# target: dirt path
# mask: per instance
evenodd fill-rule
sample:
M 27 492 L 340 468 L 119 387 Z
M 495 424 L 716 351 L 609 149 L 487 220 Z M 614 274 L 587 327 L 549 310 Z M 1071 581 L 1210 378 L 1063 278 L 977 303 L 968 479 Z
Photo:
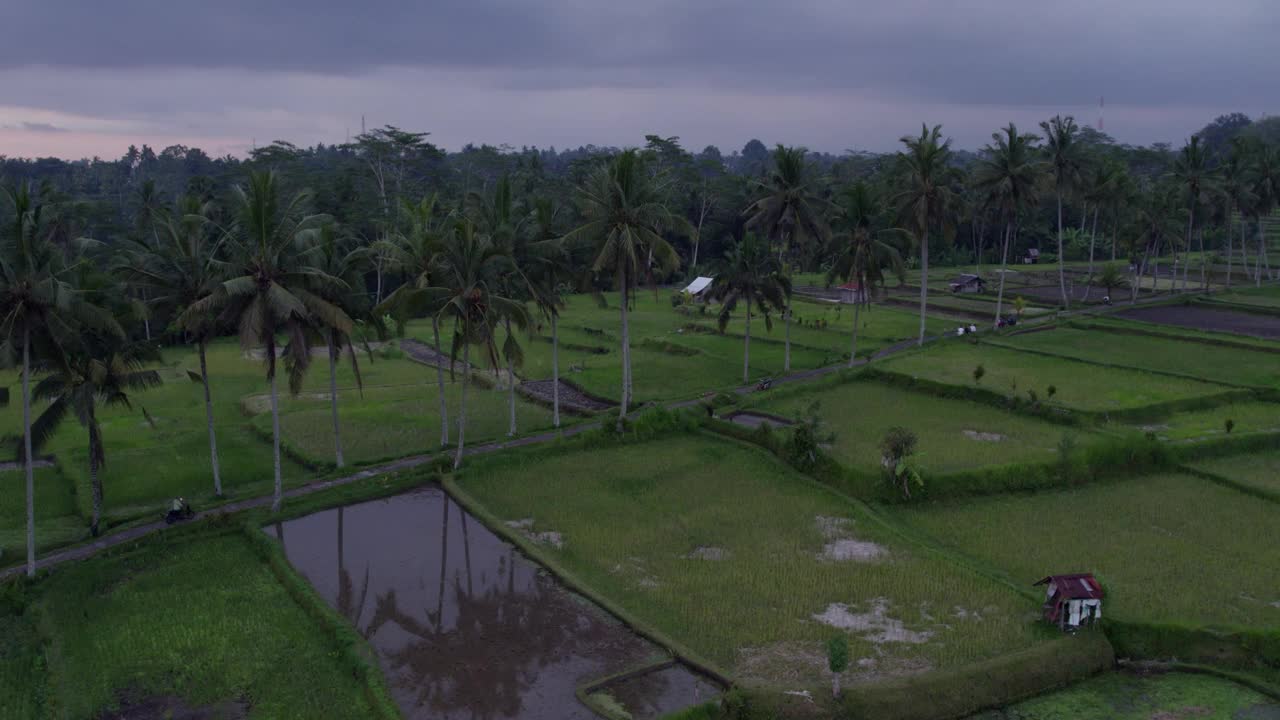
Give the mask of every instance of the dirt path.
M 48 553 L 36 561 L 37 570 L 43 570 L 68 562 L 86 559 L 102 551 L 128 543 L 169 527 L 162 519 L 153 522 L 126 528 L 98 538 L 91 542 Z M 442 457 L 452 457 L 452 451 L 412 456 L 363 469 L 342 477 L 314 482 L 284 491 L 284 498 L 296 498 L 390 473 L 422 466 Z M 601 422 L 591 422 L 556 431 L 543 432 L 510 440 L 480 444 L 464 450 L 464 457 L 478 456 L 509 449 L 550 442 L 562 437 L 567 438 L 601 427 Z M 273 498 L 269 495 L 234 501 L 197 513 L 195 519 L 269 506 Z M 774 378 L 774 384 L 804 381 L 825 376 L 849 367 L 846 362 Z M 417 341 L 403 340 L 400 346 L 414 359 L 429 365 L 440 356 L 430 347 Z M 915 346 L 916 340 L 905 340 L 881 349 L 871 359 L 879 359 Z M 26 572 L 24 564 L 0 570 L 0 581 Z M 703 401 L 704 397 L 668 403 L 664 407 L 674 409 L 695 406 Z M 735 388 L 735 394 L 744 395 L 756 392 L 756 386 L 752 384 Z M 865 365 L 869 360 L 860 358 L 854 366 Z M 946 336 L 926 338 L 927 344 Z M 158 504 L 157 515 L 162 512 Z

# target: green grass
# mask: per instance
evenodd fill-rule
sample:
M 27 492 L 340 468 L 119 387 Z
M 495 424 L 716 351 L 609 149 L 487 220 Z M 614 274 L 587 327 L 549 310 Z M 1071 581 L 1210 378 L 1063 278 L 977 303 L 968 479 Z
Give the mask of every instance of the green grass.
M 1213 343 L 1228 343 L 1232 346 L 1246 346 L 1275 351 L 1280 350 L 1280 342 L 1273 341 L 1240 334 L 1200 330 L 1172 325 L 1147 322 L 1128 318 L 1115 318 L 1108 316 L 1100 316 L 1073 322 L 1090 326 L 1086 329 L 1096 329 L 1121 333 L 1138 333 L 1163 337 L 1174 340 L 1198 340 Z
M 1202 479 L 1177 475 L 1158 475 L 1061 491 L 983 499 L 898 510 L 899 516 L 941 542 L 1004 571 L 1014 581 L 1028 585 L 1050 573 L 1095 572 L 1109 591 L 1103 613 L 1124 620 L 1235 626 L 1280 627 L 1280 546 L 1263 539 L 1280 537 L 1280 515 L 1273 504 Z
M 376 461 L 439 450 L 440 437 L 439 388 L 434 382 L 428 384 L 368 387 L 361 396 L 355 389 L 339 390 L 340 421 L 346 462 L 358 463 Z M 281 403 L 281 425 L 284 441 L 311 461 L 334 462 L 334 446 L 330 403 L 327 392 L 288 398 Z M 469 389 L 467 440 L 469 444 L 505 436 L 508 429 L 508 392 L 474 385 Z M 522 434 L 552 427 L 552 410 L 525 400 L 517 394 L 517 429 Z M 446 384 L 446 400 L 449 406 L 450 440 L 456 442 L 458 411 L 461 399 L 461 376 L 457 381 Z M 268 410 L 254 418 L 255 425 L 265 434 L 271 432 L 271 417 Z M 435 372 L 419 366 L 424 372 Z
M 1059 691 L 1029 700 L 1001 710 L 981 714 L 970 720 L 1177 720 L 1185 718 L 1209 720 L 1236 720 L 1271 717 L 1275 707 L 1274 700 L 1243 686 L 1212 676 L 1177 673 L 1147 676 L 1114 672 L 1104 674 Z
M 89 718 L 120 701 L 122 692 L 136 696 L 175 695 L 196 706 L 241 699 L 252 704 L 251 718 L 364 718 L 371 712 L 356 681 L 342 669 L 315 621 L 296 605 L 240 535 L 229 535 L 169 545 L 153 544 L 123 555 L 97 559 L 66 567 L 33 589 L 47 661 L 45 716 L 61 718 Z M 0 706 L 33 709 L 38 706 L 38 685 L 27 684 L 31 658 L 11 660 L 8 652 L 0 662 Z M 30 641 L 30 626 L 11 616 L 5 622 L 16 624 Z M 20 717 L 37 717 L 35 711 Z
M 1225 421 L 1229 419 L 1234 421 L 1233 435 L 1266 432 L 1280 432 L 1280 404 L 1260 401 L 1243 401 L 1200 410 L 1180 411 L 1158 421 L 1121 425 L 1126 430 L 1137 430 L 1143 432 L 1154 432 L 1162 439 L 1174 441 L 1216 439 L 1226 436 Z
M 792 473 L 762 451 L 704 436 L 685 437 L 591 450 L 488 458 L 471 463 L 460 475 L 461 486 L 500 519 L 534 518 L 534 531 L 560 531 L 567 544 L 545 551 L 579 578 L 636 617 L 674 637 L 727 670 L 739 681 L 789 689 L 820 688 L 829 685 L 821 648 L 835 630 L 813 619 L 834 603 L 846 603 L 853 613 L 869 613 L 881 597 L 889 619 L 902 623 L 906 631 L 931 633 L 925 643 L 873 642 L 867 630 L 850 635 L 852 658 L 876 658 L 879 671 L 891 674 L 957 666 L 1033 644 L 1040 635 L 1028 619 L 1035 605 L 1008 589 L 906 543 L 861 508 Z M 875 561 L 833 561 L 820 558 L 829 539 L 820 528 L 819 517 L 840 518 L 842 537 L 878 544 L 886 555 Z M 720 561 L 685 557 L 702 547 L 727 552 Z
M 1220 347 L 1202 343 L 1191 343 L 1162 338 L 1069 328 L 1058 328 L 1053 330 L 1014 336 L 991 344 L 1043 352 L 1100 363 L 1141 368 L 1196 377 L 1206 380 L 1232 384 L 1271 388 L 1280 387 L 1280 355 L 1266 352 L 1256 352 L 1234 347 Z
M 1022 352 L 985 343 L 950 341 L 929 347 L 922 351 L 884 361 L 881 366 L 885 370 L 958 386 L 974 386 L 973 372 L 977 365 L 984 366 L 986 373 L 978 386 L 1000 393 L 1028 399 L 1028 390 L 1035 390 L 1041 402 L 1087 411 L 1124 410 L 1165 402 L 1219 394 L 1229 390 L 1226 386 L 1187 379 L 1172 381 L 1167 377 L 1132 370 L 1100 367 L 1087 363 Z M 1053 384 L 1057 390 L 1055 397 L 1049 401 L 1047 387 Z
M 1280 309 L 1280 286 L 1271 285 L 1260 288 L 1252 288 L 1245 290 L 1238 290 L 1214 296 L 1212 300 L 1247 305 L 1252 305 L 1266 309 Z
M 1191 467 L 1208 472 L 1273 493 L 1280 494 L 1280 450 L 1262 453 L 1234 456 L 1190 463 Z
M 87 522 L 78 514 L 74 488 L 55 467 L 36 468 L 34 473 L 36 533 L 37 552 L 78 540 L 87 534 Z M 25 561 L 26 541 L 25 474 L 22 470 L 0 471 L 0 495 L 4 500 L 0 505 L 0 567 Z
M 821 416 L 835 436 L 831 453 L 841 462 L 862 471 L 875 472 L 880 468 L 879 442 L 891 426 L 904 426 L 915 432 L 919 438 L 918 459 L 927 473 L 943 473 L 999 464 L 1050 462 L 1057 457 L 1057 445 L 1065 429 L 1048 422 L 1013 414 L 976 402 L 944 398 L 886 386 L 870 381 L 858 381 L 806 393 L 785 395 L 776 400 L 768 400 L 754 408 L 788 417 L 803 418 L 811 402 L 819 401 Z M 974 433 L 1003 436 L 1000 440 L 980 439 Z

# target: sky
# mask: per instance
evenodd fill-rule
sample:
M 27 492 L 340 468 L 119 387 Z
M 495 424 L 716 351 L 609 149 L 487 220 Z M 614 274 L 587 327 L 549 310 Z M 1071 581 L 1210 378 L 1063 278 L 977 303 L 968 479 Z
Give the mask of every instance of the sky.
M 1105 131 L 1123 143 L 1180 142 L 1218 115 L 1238 111 L 1257 117 L 1276 109 L 1280 9 L 1273 0 L 876 0 L 344 0 L 216 0 L 5 0 L 0 7 L 0 156 L 117 157 L 131 144 L 199 146 L 212 156 L 237 155 L 280 138 L 301 145 L 342 142 L 366 124 L 430 132 L 430 140 L 450 150 L 472 143 L 568 147 L 642 145 L 645 133 L 679 137 L 688 149 L 714 144 L 729 153 L 754 138 L 832 152 L 888 150 L 923 123 L 940 124 L 958 147 L 977 149 L 1010 120 L 1028 128 L 1059 112 L 1096 127 L 1101 113 Z

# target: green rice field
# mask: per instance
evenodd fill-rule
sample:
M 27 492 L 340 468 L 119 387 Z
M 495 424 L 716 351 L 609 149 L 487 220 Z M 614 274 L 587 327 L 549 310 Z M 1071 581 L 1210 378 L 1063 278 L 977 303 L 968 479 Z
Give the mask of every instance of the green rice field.
M 1280 449 L 1265 452 L 1190 462 L 1191 467 L 1217 475 L 1280 496 Z

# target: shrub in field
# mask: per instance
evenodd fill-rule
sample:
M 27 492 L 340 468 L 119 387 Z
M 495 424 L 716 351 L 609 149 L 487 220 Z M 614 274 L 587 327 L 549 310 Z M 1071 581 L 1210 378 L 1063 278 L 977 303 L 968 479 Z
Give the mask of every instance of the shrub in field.
M 923 478 L 911 461 L 917 445 L 918 439 L 914 432 L 904 427 L 896 426 L 889 429 L 880 444 L 882 456 L 882 464 L 891 483 L 900 491 L 905 499 L 911 498 L 911 485 L 923 487 Z
M 832 690 L 833 698 L 840 698 L 840 684 L 839 680 L 840 674 L 846 670 L 849 664 L 849 656 L 848 637 L 843 633 L 838 633 L 829 639 L 827 646 L 828 667 L 832 675 Z
M 834 442 L 834 433 L 824 432 L 822 419 L 820 413 L 820 403 L 816 400 L 807 408 L 806 415 L 796 426 L 788 442 L 786 450 L 787 460 L 794 466 L 803 471 L 810 471 L 817 465 L 820 454 L 820 446 L 824 443 Z
M 1228 434 L 1232 433 L 1235 426 L 1234 420 L 1230 418 L 1225 420 L 1224 425 L 1225 432 Z
M 978 364 L 974 369 L 972 374 L 975 384 L 979 384 L 984 376 L 986 372 L 985 368 L 982 364 Z
M 1047 398 L 1051 401 L 1056 394 L 1057 390 L 1056 386 L 1051 384 L 1047 388 Z

